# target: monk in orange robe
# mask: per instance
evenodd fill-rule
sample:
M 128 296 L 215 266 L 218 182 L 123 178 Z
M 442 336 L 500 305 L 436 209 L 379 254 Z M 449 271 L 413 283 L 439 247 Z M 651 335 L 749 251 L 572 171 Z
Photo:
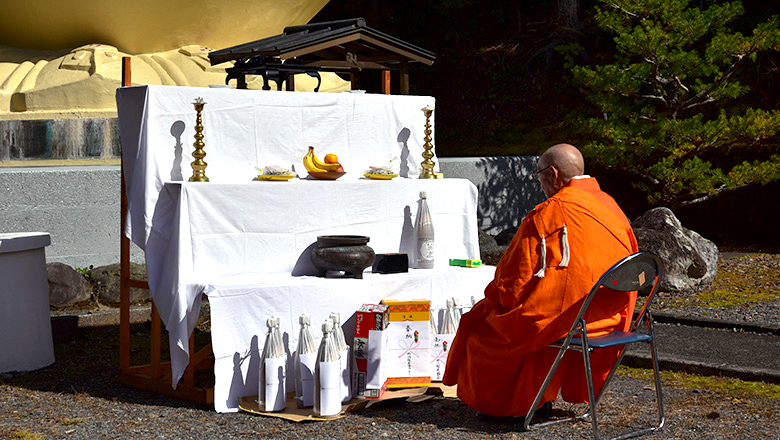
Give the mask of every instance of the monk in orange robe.
M 564 337 L 570 329 L 585 297 L 602 274 L 620 260 L 638 250 L 636 239 L 625 215 L 610 196 L 601 191 L 596 179 L 584 175 L 584 161 L 578 148 L 567 144 L 558 144 L 549 148 L 539 159 L 536 177 L 548 199 L 527 215 L 497 267 L 494 279 L 486 288 L 484 298 L 462 317 L 448 357 L 443 383 L 457 386 L 457 396 L 479 414 L 498 417 L 521 417 L 528 413 L 558 350 L 546 345 Z M 615 329 L 628 330 L 637 293 L 612 292 L 595 298 L 586 315 L 589 334 L 603 334 Z M 587 394 L 581 353 L 567 353 L 544 396 L 542 403 L 555 401 L 560 390 L 563 399 L 569 402 L 586 402 Z M 592 355 L 595 392 L 599 392 L 621 348 L 600 350 Z

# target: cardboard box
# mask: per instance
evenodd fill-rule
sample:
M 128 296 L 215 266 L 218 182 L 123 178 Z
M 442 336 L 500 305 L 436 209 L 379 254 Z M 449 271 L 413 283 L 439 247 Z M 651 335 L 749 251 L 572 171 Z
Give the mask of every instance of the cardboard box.
M 369 382 L 375 382 L 377 373 L 381 375 L 381 371 L 369 371 L 369 348 L 373 339 L 375 346 L 383 340 L 382 336 L 389 323 L 389 309 L 387 305 L 363 304 L 355 313 L 355 330 L 353 344 L 353 372 L 352 383 L 355 396 L 370 398 L 380 398 L 386 387 L 384 380 L 381 386 L 368 387 Z M 381 369 L 377 362 L 372 362 L 372 367 Z M 372 355 L 381 359 L 381 352 Z M 369 338 L 373 333 L 374 339 Z M 381 350 L 382 347 L 373 347 Z
M 387 388 L 399 388 L 425 386 L 431 386 L 430 367 L 430 300 L 411 300 L 407 301 L 393 300 L 385 300 L 381 302 L 389 307 L 388 343 L 386 365 L 387 378 Z

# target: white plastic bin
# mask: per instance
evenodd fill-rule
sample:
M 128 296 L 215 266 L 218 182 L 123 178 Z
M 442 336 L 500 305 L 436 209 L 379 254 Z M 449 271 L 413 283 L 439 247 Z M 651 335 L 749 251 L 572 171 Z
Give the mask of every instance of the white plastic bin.
M 46 266 L 45 249 L 50 243 L 49 233 L 32 232 L 30 233 L 0 233 L 0 372 L 23 371 L 30 371 L 51 365 L 55 361 L 49 307 L 49 295 Z

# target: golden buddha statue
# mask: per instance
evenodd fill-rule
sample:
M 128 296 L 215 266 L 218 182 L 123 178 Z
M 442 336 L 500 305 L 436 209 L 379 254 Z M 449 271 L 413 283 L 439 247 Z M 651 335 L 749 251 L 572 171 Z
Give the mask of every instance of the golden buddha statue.
M 137 0 L 132 2 L 111 0 L 86 0 L 75 2 L 56 0 L 28 0 L 14 3 L 0 18 L 0 119 L 29 119 L 111 117 L 116 115 L 115 90 L 121 83 L 121 57 L 132 56 L 132 84 L 155 84 L 205 87 L 212 84 L 224 84 L 228 64 L 211 66 L 207 55 L 210 51 L 280 34 L 286 26 L 306 24 L 329 0 L 252 1 L 226 0 L 215 2 L 208 0 Z M 320 92 L 349 90 L 349 83 L 334 75 L 323 75 Z M 314 90 L 316 79 L 303 75 L 295 81 L 296 90 Z M 261 79 L 247 86 L 257 89 L 263 88 Z

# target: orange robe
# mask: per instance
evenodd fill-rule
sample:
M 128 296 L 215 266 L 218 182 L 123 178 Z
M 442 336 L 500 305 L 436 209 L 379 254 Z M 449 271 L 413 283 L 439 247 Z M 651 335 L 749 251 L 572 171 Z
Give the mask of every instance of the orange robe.
M 621 259 L 638 251 L 636 240 L 627 218 L 612 198 L 602 191 L 594 178 L 575 179 L 527 215 L 497 267 L 495 277 L 485 290 L 485 297 L 462 317 L 448 359 L 443 381 L 447 385 L 458 385 L 458 397 L 473 409 L 492 416 L 521 416 L 527 413 L 558 351 L 546 345 L 566 336 L 584 298 L 604 272 Z M 593 301 L 586 316 L 589 332 L 604 333 L 613 329 L 628 329 L 637 293 L 613 292 Z M 588 401 L 581 353 L 573 352 L 566 355 L 541 403 L 556 399 L 559 389 L 566 402 Z M 600 390 L 604 380 L 621 349 L 617 348 L 611 351 L 601 350 L 591 356 L 596 394 Z

